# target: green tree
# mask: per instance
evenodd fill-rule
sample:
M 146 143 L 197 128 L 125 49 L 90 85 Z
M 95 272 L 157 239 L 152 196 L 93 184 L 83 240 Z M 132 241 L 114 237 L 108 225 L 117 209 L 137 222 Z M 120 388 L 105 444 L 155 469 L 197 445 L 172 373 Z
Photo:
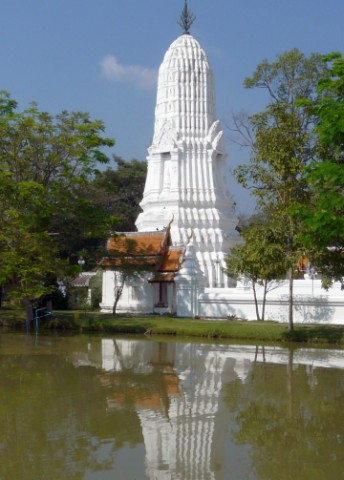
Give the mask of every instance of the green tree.
M 305 176 L 305 168 L 315 156 L 316 137 L 312 129 L 314 114 L 298 105 L 296 100 L 300 98 L 308 98 L 313 101 L 318 95 L 316 87 L 317 83 L 324 75 L 324 66 L 320 55 L 314 54 L 307 57 L 295 49 L 278 56 L 275 62 L 271 63 L 264 61 L 258 66 L 252 77 L 245 80 L 245 87 L 250 88 L 261 88 L 266 90 L 269 96 L 269 102 L 263 111 L 250 117 L 247 123 L 236 123 L 236 129 L 251 147 L 250 164 L 238 166 L 235 173 L 240 184 L 249 189 L 256 198 L 259 211 L 268 216 L 272 229 L 284 232 L 281 240 L 284 252 L 283 264 L 288 268 L 289 288 L 289 330 L 293 330 L 293 279 L 295 267 L 302 248 L 297 235 L 300 229 L 299 220 L 289 212 L 296 205 L 306 203 L 309 198 L 309 189 Z
M 257 320 L 264 320 L 267 293 L 278 286 L 278 279 L 285 277 L 286 267 L 284 249 L 281 241 L 284 232 L 276 230 L 272 227 L 271 223 L 259 217 L 252 219 L 250 223 L 242 228 L 240 232 L 244 242 L 234 245 L 226 259 L 227 267 L 225 271 L 231 278 L 238 279 L 243 276 L 250 282 L 253 291 L 256 311 Z M 259 308 L 259 304 L 257 296 L 257 289 L 263 287 L 262 304 L 262 310 L 260 315 Z
M 69 267 L 76 262 L 75 244 L 79 246 L 93 236 L 105 236 L 105 231 L 109 229 L 113 219 L 100 209 L 94 209 L 86 194 L 89 183 L 99 162 L 107 164 L 108 160 L 102 149 L 114 145 L 114 140 L 101 136 L 105 126 L 99 121 L 91 121 L 88 114 L 77 112 L 64 112 L 55 116 L 40 111 L 34 103 L 28 109 L 17 112 L 17 102 L 6 92 L 1 92 L 0 97 L 0 200 L 2 207 L 0 213 L 0 284 L 10 287 L 9 294 L 18 300 L 24 300 L 28 306 L 31 301 L 52 290 L 52 278 L 67 272 Z
M 334 54 L 323 57 L 328 74 L 318 82 L 319 97 L 313 103 L 307 99 L 300 103 L 307 111 L 311 111 L 316 116 L 316 123 L 315 130 L 318 136 L 318 161 L 311 163 L 307 171 L 306 179 L 312 194 L 311 201 L 295 210 L 295 214 L 302 219 L 303 228 L 300 237 L 305 246 L 312 261 L 319 268 L 328 284 L 333 280 L 339 280 L 344 287 L 344 263 L 343 259 L 344 235 L 344 134 L 344 60 L 340 54 Z
M 121 157 L 114 155 L 115 168 L 108 168 L 104 171 L 98 171 L 92 184 L 91 196 L 94 202 L 101 207 L 110 215 L 115 216 L 118 220 L 118 228 L 127 232 L 136 231 L 135 224 L 136 219 L 141 210 L 139 203 L 142 200 L 146 177 L 148 163 L 134 159 L 130 161 L 124 161 Z

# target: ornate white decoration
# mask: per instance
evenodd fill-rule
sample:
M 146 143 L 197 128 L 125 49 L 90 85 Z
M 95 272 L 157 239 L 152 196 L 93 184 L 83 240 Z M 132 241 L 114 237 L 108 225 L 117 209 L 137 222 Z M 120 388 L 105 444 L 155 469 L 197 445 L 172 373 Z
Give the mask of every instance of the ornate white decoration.
M 170 121 L 166 119 L 161 126 L 159 130 L 155 135 L 153 141 L 153 145 L 156 145 L 156 150 L 160 152 L 167 152 L 172 150 L 176 147 L 177 143 L 177 136 L 174 130 Z
M 239 239 L 236 231 L 237 219 L 233 211 L 233 200 L 228 191 L 226 157 L 223 134 L 220 123 L 215 117 L 215 100 L 213 76 L 205 53 L 198 42 L 192 35 L 184 34 L 177 38 L 168 49 L 159 70 L 153 142 L 148 151 L 148 171 L 143 199 L 140 205 L 143 210 L 135 223 L 139 231 L 146 231 L 160 229 L 167 226 L 173 214 L 175 219 L 171 227 L 171 233 L 174 244 L 179 245 L 186 244 L 190 231 L 194 231 L 193 242 L 197 260 L 209 286 L 217 286 L 226 284 L 227 280 L 220 267 L 224 265 L 224 258 L 230 248 Z

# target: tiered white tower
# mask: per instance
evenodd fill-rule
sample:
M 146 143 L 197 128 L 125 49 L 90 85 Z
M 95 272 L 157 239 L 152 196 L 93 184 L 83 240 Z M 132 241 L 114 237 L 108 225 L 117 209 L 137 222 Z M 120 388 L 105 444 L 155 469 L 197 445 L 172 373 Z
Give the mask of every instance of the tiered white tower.
M 228 190 L 226 170 L 226 154 L 220 122 L 216 119 L 213 75 L 205 53 L 196 39 L 188 33 L 184 33 L 172 43 L 165 55 L 159 71 L 153 142 L 148 151 L 148 170 L 143 199 L 140 205 L 143 211 L 137 218 L 136 225 L 139 231 L 150 231 L 164 228 L 173 219 L 171 227 L 172 240 L 175 245 L 186 244 L 192 232 L 197 259 L 210 287 L 226 287 L 228 280 L 221 268 L 224 264 L 224 257 L 232 246 L 239 238 L 235 228 L 238 222 L 234 212 L 235 204 Z

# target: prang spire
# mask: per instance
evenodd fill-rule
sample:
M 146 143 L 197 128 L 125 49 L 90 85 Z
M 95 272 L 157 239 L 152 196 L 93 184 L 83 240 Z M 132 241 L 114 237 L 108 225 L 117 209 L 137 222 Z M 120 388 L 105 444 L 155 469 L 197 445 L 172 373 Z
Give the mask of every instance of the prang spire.
M 192 24 L 196 18 L 196 16 L 189 10 L 187 0 L 185 0 L 185 4 L 180 17 L 178 21 L 178 24 L 182 27 L 184 35 L 185 34 L 190 34 L 190 28 Z

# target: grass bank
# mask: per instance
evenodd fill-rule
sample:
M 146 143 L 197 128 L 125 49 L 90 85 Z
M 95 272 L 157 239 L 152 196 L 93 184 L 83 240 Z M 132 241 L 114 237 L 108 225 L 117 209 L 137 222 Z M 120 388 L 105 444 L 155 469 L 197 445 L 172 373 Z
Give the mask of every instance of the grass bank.
M 102 314 L 98 312 L 70 311 L 66 312 L 57 312 L 53 318 L 47 318 L 40 323 L 39 330 L 60 329 L 79 332 L 97 332 L 125 334 L 168 335 L 173 335 L 187 337 L 235 339 L 245 341 L 278 342 L 302 342 L 312 344 L 330 344 L 344 347 L 344 326 L 310 325 L 295 325 L 294 332 L 288 333 L 287 325 L 269 321 L 259 322 L 253 321 L 188 319 L 171 317 L 147 316 L 140 317 Z M 21 310 L 7 309 L 0 309 L 0 325 L 7 328 L 26 329 L 25 312 Z M 31 331 L 35 326 L 31 325 Z

